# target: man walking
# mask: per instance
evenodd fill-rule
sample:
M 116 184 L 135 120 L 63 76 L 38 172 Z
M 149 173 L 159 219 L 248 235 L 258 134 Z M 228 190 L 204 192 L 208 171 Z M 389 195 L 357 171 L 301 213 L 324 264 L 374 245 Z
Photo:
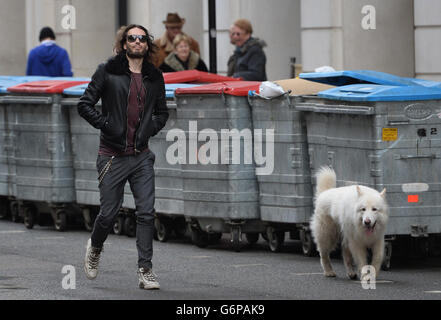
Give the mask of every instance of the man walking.
M 96 279 L 100 256 L 106 239 L 122 204 L 125 184 L 129 181 L 136 205 L 136 242 L 138 254 L 138 267 L 139 287 L 145 289 L 159 289 L 159 284 L 152 270 L 154 215 L 155 188 L 153 167 L 155 156 L 148 146 L 149 138 L 157 134 L 165 125 L 168 118 L 165 96 L 164 80 L 161 72 L 152 65 L 151 58 L 156 48 L 152 38 L 143 26 L 131 24 L 120 33 L 115 45 L 116 56 L 112 57 L 105 63 L 99 65 L 78 105 L 78 113 L 94 127 L 101 130 L 100 141 L 97 162 L 101 208 L 95 222 L 91 237 L 87 244 L 84 268 L 88 279 Z M 95 109 L 95 105 L 101 97 L 102 103 L 102 113 Z

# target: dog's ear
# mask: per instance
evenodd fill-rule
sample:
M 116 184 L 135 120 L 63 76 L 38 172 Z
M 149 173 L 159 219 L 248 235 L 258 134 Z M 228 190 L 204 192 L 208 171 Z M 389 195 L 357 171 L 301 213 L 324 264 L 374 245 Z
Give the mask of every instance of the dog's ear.
M 360 187 L 358 184 L 356 187 L 358 196 L 361 197 L 362 196 L 362 192 Z
M 384 188 L 380 194 L 381 197 L 385 198 L 386 192 L 386 188 Z

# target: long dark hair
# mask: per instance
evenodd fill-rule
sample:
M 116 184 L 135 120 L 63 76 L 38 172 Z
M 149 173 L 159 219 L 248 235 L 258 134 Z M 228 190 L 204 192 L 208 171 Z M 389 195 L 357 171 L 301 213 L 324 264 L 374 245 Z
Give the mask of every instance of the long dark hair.
M 126 51 L 124 48 L 124 44 L 126 43 L 127 35 L 128 31 L 134 28 L 138 28 L 144 31 L 147 36 L 147 41 L 148 49 L 144 57 L 147 61 L 151 62 L 153 56 L 156 52 L 158 48 L 153 42 L 154 39 L 152 35 L 148 32 L 146 28 L 140 25 L 136 24 L 131 24 L 127 26 L 123 26 L 117 31 L 115 44 L 114 47 L 114 51 L 117 55 L 122 54 L 126 55 Z

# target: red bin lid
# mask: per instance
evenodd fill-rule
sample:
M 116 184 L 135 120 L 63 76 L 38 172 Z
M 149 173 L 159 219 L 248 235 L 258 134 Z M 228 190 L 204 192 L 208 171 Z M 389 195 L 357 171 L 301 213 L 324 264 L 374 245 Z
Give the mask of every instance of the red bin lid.
M 235 96 L 247 96 L 249 91 L 255 91 L 258 93 L 261 82 L 253 81 L 230 81 L 226 82 L 221 82 L 208 84 L 195 87 L 187 88 L 179 88 L 175 90 L 175 95 L 184 94 L 222 94 L 222 93 Z
M 179 71 L 175 72 L 163 73 L 165 84 L 178 83 L 212 83 L 226 81 L 240 81 L 242 78 L 233 78 L 220 75 L 212 73 L 205 72 L 197 70 L 187 70 L 183 71 Z
M 44 80 L 40 81 L 34 81 L 20 84 L 8 88 L 8 91 L 18 93 L 63 93 L 64 89 L 68 88 L 85 83 L 87 83 L 90 81 L 84 81 L 54 80 Z

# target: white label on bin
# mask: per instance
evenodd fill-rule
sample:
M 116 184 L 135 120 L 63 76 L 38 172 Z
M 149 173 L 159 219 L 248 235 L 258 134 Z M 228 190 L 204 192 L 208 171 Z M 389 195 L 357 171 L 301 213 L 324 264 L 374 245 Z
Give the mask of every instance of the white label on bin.
M 410 183 L 406 184 L 403 184 L 402 187 L 403 192 L 408 193 L 420 192 L 424 192 L 429 190 L 429 185 L 426 183 Z

